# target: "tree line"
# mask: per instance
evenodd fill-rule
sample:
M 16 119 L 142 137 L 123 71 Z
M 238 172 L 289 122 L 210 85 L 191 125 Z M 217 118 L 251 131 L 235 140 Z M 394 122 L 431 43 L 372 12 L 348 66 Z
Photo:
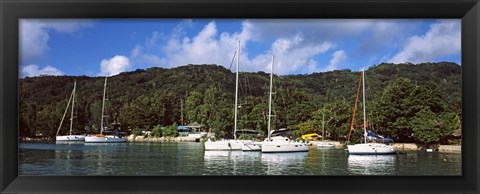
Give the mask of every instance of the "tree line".
M 108 78 L 105 120 L 107 127 L 112 123 L 119 124 L 121 130 L 128 131 L 136 129 L 151 130 L 160 126 L 185 125 L 196 121 L 218 137 L 233 137 L 235 73 L 219 65 L 188 65 L 170 69 L 154 67 L 148 69 L 122 73 Z M 366 70 L 366 106 L 368 130 L 384 136 L 391 137 L 398 142 L 410 142 L 437 143 L 446 142 L 461 125 L 461 66 L 454 63 L 442 62 L 441 63 L 405 64 L 378 64 Z M 329 139 L 341 141 L 345 141 L 350 127 L 360 73 L 346 69 L 328 72 L 298 75 L 274 76 L 273 115 L 272 125 L 274 129 L 291 127 L 293 136 L 314 132 L 321 133 L 323 125 Z M 73 127 L 75 131 L 82 133 L 93 133 L 99 131 L 104 77 L 70 76 L 42 76 L 20 78 L 19 109 L 19 133 L 21 137 L 32 137 L 40 134 L 46 136 L 54 137 L 66 107 L 74 82 L 77 81 L 76 98 Z M 238 129 L 254 129 L 264 136 L 267 132 L 269 74 L 264 72 L 240 72 L 239 87 Z M 358 110 L 355 119 L 355 132 L 352 141 L 359 141 L 363 132 L 363 112 Z M 64 122 L 60 133 L 68 133 L 69 122 Z M 357 109 L 362 110 L 362 104 L 359 102 Z M 68 114 L 65 119 L 70 119 Z

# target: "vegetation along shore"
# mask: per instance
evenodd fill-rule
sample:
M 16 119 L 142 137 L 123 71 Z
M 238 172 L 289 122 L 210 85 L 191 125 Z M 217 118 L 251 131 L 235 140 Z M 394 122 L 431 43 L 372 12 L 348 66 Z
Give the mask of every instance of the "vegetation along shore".
M 230 70 L 218 65 L 188 65 L 170 69 L 158 68 L 140 69 L 110 77 L 107 94 L 105 123 L 114 123 L 118 130 L 139 136 L 142 130 L 153 133 L 152 137 L 165 139 L 181 136 L 178 128 L 195 122 L 202 126 L 195 131 L 213 134 L 217 138 L 232 138 L 235 74 Z M 461 143 L 461 75 L 461 65 L 442 61 L 441 63 L 405 64 L 378 64 L 366 70 L 367 86 L 366 106 L 370 112 L 366 114 L 368 127 L 379 134 L 394 139 L 395 143 L 407 143 L 431 145 L 448 145 Z M 275 89 L 273 113 L 275 117 L 272 123 L 273 129 L 290 128 L 290 134 L 294 139 L 308 133 L 322 133 L 322 115 L 324 115 L 325 139 L 345 143 L 352 117 L 359 72 L 346 69 L 311 74 L 278 76 L 274 80 Z M 42 76 L 20 78 L 20 97 L 19 134 L 21 139 L 43 138 L 48 139 L 54 138 L 75 80 L 77 82 L 74 118 L 74 129 L 83 133 L 94 133 L 99 131 L 104 79 L 103 77 L 72 76 Z M 269 76 L 266 72 L 240 72 L 238 128 L 257 131 L 262 136 L 266 136 Z M 351 142 L 361 142 L 363 122 L 355 122 L 354 131 Z M 363 113 L 357 113 L 354 120 L 363 121 Z M 70 126 L 63 125 L 61 131 L 66 132 Z M 242 138 L 253 138 L 245 134 Z

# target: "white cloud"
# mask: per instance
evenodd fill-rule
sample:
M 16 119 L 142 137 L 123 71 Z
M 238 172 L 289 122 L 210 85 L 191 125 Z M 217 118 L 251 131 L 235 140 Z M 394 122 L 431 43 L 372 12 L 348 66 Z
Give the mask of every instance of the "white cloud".
M 147 38 L 146 43 L 145 42 L 146 47 L 153 48 L 157 47 L 158 43 L 163 39 L 166 38 L 164 37 L 166 36 L 161 33 L 157 31 L 154 31 L 151 36 Z
M 101 72 L 97 75 L 102 76 L 109 76 L 116 75 L 127 70 L 130 66 L 130 61 L 127 57 L 119 55 L 117 55 L 112 58 L 102 60 L 100 65 L 101 69 Z
M 92 27 L 94 22 L 87 20 L 81 20 L 59 19 L 45 19 L 40 20 L 32 19 L 20 19 L 20 51 L 22 63 L 30 62 L 41 57 L 49 50 L 48 43 L 50 37 L 49 34 L 51 30 L 63 33 L 73 33 L 83 28 Z
M 143 48 L 142 46 L 138 45 L 137 46 L 136 45 L 132 51 L 130 56 L 133 58 L 135 58 L 141 56 Z
M 54 67 L 50 66 L 47 66 L 41 69 L 38 68 L 40 67 L 34 64 L 29 64 L 31 65 L 24 66 L 22 67 L 21 72 L 21 77 L 33 77 L 43 75 L 64 75 L 64 73 L 58 69 Z
M 191 19 L 185 19 L 176 26 L 172 31 L 172 36 L 178 37 L 183 36 L 186 34 L 185 30 L 193 27 L 193 20 Z
M 154 32 L 146 40 L 144 45 L 137 45 L 132 49 L 131 54 L 132 63 L 136 65 L 159 66 L 168 68 L 190 64 L 219 64 L 229 69 L 233 54 L 236 50 L 238 40 L 241 40 L 240 71 L 247 71 L 251 72 L 260 71 L 270 72 L 271 52 L 275 52 L 275 74 L 308 73 L 316 71 L 330 71 L 338 69 L 351 58 L 357 60 L 366 58 L 371 61 L 361 61 L 367 65 L 379 60 L 385 61 L 392 58 L 391 49 L 400 47 L 407 39 L 408 41 L 403 52 L 396 57 L 404 56 L 410 60 L 420 58 L 418 55 L 434 57 L 445 52 L 448 47 L 442 44 L 432 45 L 436 48 L 428 48 L 414 49 L 426 45 L 430 42 L 451 42 L 450 39 L 455 39 L 459 41 L 459 27 L 447 22 L 432 25 L 430 30 L 422 36 L 413 36 L 414 32 L 420 30 L 418 26 L 426 20 L 373 20 L 362 19 L 358 20 L 244 20 L 241 24 L 241 29 L 237 31 L 221 32 L 214 21 L 208 23 L 196 34 L 188 36 L 185 30 L 193 27 L 193 21 L 185 20 L 172 30 L 171 34 L 161 34 Z M 338 49 L 332 55 L 329 61 L 318 61 L 328 52 L 335 48 Z M 459 53 L 459 43 L 451 53 Z M 349 51 L 349 58 L 345 53 Z M 234 72 L 235 67 L 231 67 Z M 259 47 L 266 44 L 270 45 Z
M 327 71 L 331 71 L 336 70 L 338 69 L 339 65 L 347 59 L 347 55 L 346 55 L 345 51 L 341 50 L 338 50 L 332 54 L 332 57 L 330 61 L 329 62 L 328 66 L 327 66 L 322 70 L 323 72 Z
M 274 72 L 278 74 L 286 74 L 294 72 L 317 71 L 317 63 L 314 58 L 320 54 L 324 53 L 335 46 L 327 41 L 323 43 L 318 45 L 311 45 L 306 43 L 301 34 L 297 34 L 296 36 L 288 38 L 280 38 L 274 41 L 271 48 L 275 55 L 275 61 Z M 249 71 L 263 71 L 270 72 L 271 53 L 266 53 L 259 55 L 254 58 L 246 63 Z
M 217 64 L 226 66 L 230 63 L 232 55 L 236 50 L 238 40 L 241 39 L 242 48 L 242 52 L 249 40 L 249 33 L 246 31 L 249 26 L 244 24 L 244 31 L 237 33 L 219 33 L 216 26 L 215 22 L 210 22 L 197 34 L 193 37 L 179 36 L 178 32 L 188 24 L 180 23 L 181 27 L 177 27 L 171 34 L 169 39 L 162 44 L 157 41 L 153 47 L 148 41 L 145 46 L 137 45 L 131 52 L 132 60 L 135 64 L 145 64 L 152 66 L 172 67 L 190 64 Z M 146 40 L 150 40 L 156 36 L 155 34 Z M 155 47 L 160 47 L 160 49 L 151 49 Z M 242 59 L 244 55 L 242 54 Z
M 269 39 L 269 37 L 282 37 L 293 36 L 303 31 L 304 38 L 309 41 L 316 43 L 319 41 L 331 40 L 344 38 L 346 36 L 354 36 L 361 35 L 365 30 L 369 30 L 375 24 L 375 20 L 361 19 L 309 19 L 304 19 L 300 20 L 296 19 L 282 19 L 278 20 L 274 19 L 259 19 L 250 21 L 251 25 L 255 26 L 255 35 L 260 39 Z
M 461 40 L 460 21 L 456 20 L 440 20 L 440 21 L 431 25 L 429 30 L 424 34 L 420 36 L 416 36 L 410 37 L 403 49 L 397 54 L 388 60 L 388 62 L 395 63 L 411 62 L 412 63 L 428 62 L 433 61 L 438 58 L 452 55 L 461 52 Z
M 152 50 L 151 41 L 147 41 L 145 46 L 137 45 L 131 52 L 132 59 L 135 64 L 147 64 L 153 66 L 172 67 L 190 64 L 217 64 L 229 68 L 233 55 L 236 50 L 238 44 L 238 40 L 241 40 L 240 64 L 240 71 L 270 71 L 271 56 L 272 50 L 275 54 L 277 59 L 275 63 L 275 73 L 284 74 L 292 72 L 308 70 L 316 70 L 317 63 L 314 58 L 336 46 L 330 42 L 322 41 L 315 44 L 306 40 L 304 35 L 300 33 L 275 39 L 268 50 L 259 52 L 256 56 L 249 57 L 249 53 L 248 46 L 250 42 L 260 40 L 257 27 L 248 20 L 242 22 L 241 32 L 219 32 L 215 22 L 210 22 L 204 26 L 202 30 L 192 37 L 173 35 L 163 44 L 155 43 L 159 46 L 162 46 L 161 50 Z M 148 40 L 154 39 L 157 35 L 154 33 Z M 231 70 L 235 71 L 234 66 Z M 175 30 L 171 33 L 179 31 Z

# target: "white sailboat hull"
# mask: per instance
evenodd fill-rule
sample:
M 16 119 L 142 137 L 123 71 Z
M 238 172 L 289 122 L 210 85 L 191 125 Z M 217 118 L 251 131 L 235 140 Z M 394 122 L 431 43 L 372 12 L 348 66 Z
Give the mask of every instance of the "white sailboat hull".
M 309 150 L 308 145 L 304 143 L 298 142 L 293 142 L 288 139 L 289 138 L 279 136 L 275 136 L 277 137 L 273 137 L 270 141 L 264 141 L 262 144 L 261 149 L 262 153 L 275 153 L 300 152 L 308 152 Z
M 56 136 L 56 141 L 85 141 L 85 135 L 65 135 L 63 136 Z
M 106 135 L 108 136 L 89 136 L 85 137 L 85 143 L 123 143 L 127 142 L 127 139 L 125 138 L 119 138 L 121 137 Z
M 263 142 L 247 142 L 249 143 L 244 143 L 242 147 L 242 151 L 261 151 L 262 146 Z
M 360 144 L 350 145 L 346 146 L 348 147 L 349 154 L 364 155 L 378 155 L 395 154 L 396 152 L 396 147 L 390 146 L 384 144 L 374 143 L 368 143 L 364 144 Z
M 205 145 L 205 149 L 206 151 L 211 150 L 242 150 L 242 147 L 244 143 L 249 143 L 253 141 L 249 140 L 246 140 L 248 141 L 242 140 L 222 140 L 218 141 L 206 141 L 204 145 Z

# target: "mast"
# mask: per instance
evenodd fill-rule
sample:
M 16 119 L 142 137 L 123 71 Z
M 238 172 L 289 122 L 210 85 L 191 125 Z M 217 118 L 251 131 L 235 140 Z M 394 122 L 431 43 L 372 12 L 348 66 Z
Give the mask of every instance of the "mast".
M 351 120 L 350 130 L 348 136 L 347 141 L 350 141 L 351 134 L 354 129 L 354 123 L 356 110 L 357 108 L 358 100 L 360 92 L 360 88 L 362 80 L 363 75 L 361 72 L 360 77 L 358 83 L 357 93 L 355 101 L 354 108 L 352 116 L 352 122 Z
M 104 113 L 104 109 L 105 99 L 106 91 L 107 77 L 105 77 L 104 89 L 103 96 L 102 106 L 101 121 L 101 129 L 100 134 L 102 134 L 104 129 L 103 124 Z
M 363 77 L 362 81 L 363 89 L 363 111 L 364 123 L 363 121 L 364 129 L 364 142 L 367 143 L 367 142 L 366 138 L 367 140 L 366 124 L 366 115 L 365 98 L 365 76 L 364 67 L 362 67 L 362 73 Z
M 68 110 L 68 108 L 72 99 L 73 94 L 74 96 L 74 91 L 76 90 L 72 90 L 72 92 L 70 96 L 69 100 L 67 104 L 67 106 L 64 112 L 62 119 L 58 128 L 57 131 L 56 135 L 58 136 L 60 130 L 63 123 L 65 117 Z
M 72 106 L 71 111 L 70 126 L 70 135 L 72 135 L 73 124 L 73 120 L 74 106 L 75 100 L 76 84 L 76 80 L 74 83 L 74 88 L 72 94 Z
M 273 79 L 273 71 L 274 59 L 274 55 L 272 52 L 271 72 L 270 79 L 270 83 L 269 100 L 269 105 L 268 122 L 268 139 L 270 139 L 271 123 L 271 117 L 272 117 L 271 113 L 272 99 L 272 95 Z
M 324 111 L 322 111 L 322 143 L 324 140 Z
M 239 69 L 239 65 L 240 47 L 240 41 L 238 41 L 238 46 L 237 51 L 238 55 L 237 56 L 236 73 L 236 78 L 235 101 L 234 118 L 234 139 L 236 140 L 237 122 L 237 118 L 238 100 L 238 87 Z

